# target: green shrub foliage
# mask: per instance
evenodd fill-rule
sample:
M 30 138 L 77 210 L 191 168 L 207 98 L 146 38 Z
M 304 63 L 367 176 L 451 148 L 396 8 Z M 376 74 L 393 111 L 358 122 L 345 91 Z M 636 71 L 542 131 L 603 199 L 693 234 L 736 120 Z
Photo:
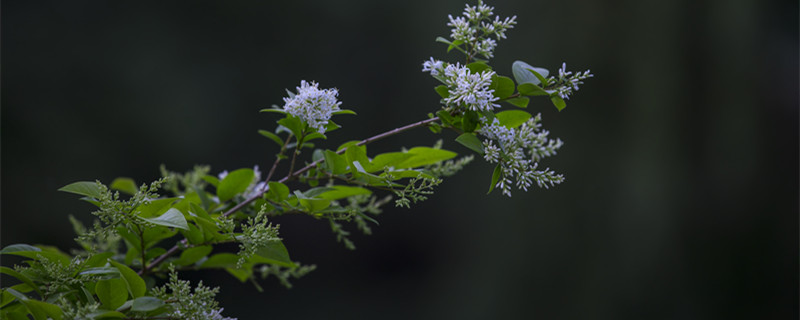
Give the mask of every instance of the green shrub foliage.
M 531 98 L 542 97 L 561 111 L 566 101 L 591 74 L 567 71 L 564 64 L 551 76 L 549 70 L 518 61 L 513 63 L 511 77 L 497 74 L 489 63 L 497 44 L 516 23 L 516 17 L 502 18 L 494 16 L 494 8 L 480 2 L 475 6 L 467 5 L 461 17 L 449 16 L 450 38 L 437 37 L 447 51 L 463 52 L 464 61 L 448 62 L 432 58 L 423 62 L 422 69 L 438 83 L 433 89 L 441 96 L 439 110 L 432 110 L 427 119 L 329 149 L 315 148 L 339 127 L 335 118 L 356 115 L 338 100 L 338 90 L 321 88 L 317 82 L 304 81 L 284 98 L 284 105 L 260 110 L 272 114 L 278 124 L 272 129 L 258 132 L 281 148 L 266 174 L 258 166 L 212 175 L 208 166 L 198 166 L 186 173 L 176 173 L 161 167 L 162 179 L 138 186 L 131 178 L 119 178 L 106 185 L 98 181 L 78 181 L 60 189 L 96 206 L 94 224 L 86 227 L 71 216 L 80 248 L 68 254 L 50 246 L 18 244 L 5 246 L 0 253 L 25 258 L 22 265 L 0 268 L 1 272 L 17 281 L 5 282 L 0 295 L 0 317 L 11 319 L 227 319 L 215 299 L 217 289 L 179 279 L 181 270 L 222 269 L 242 282 L 250 282 L 260 289 L 259 281 L 273 275 L 285 286 L 315 269 L 292 259 L 280 236 L 279 226 L 269 222 L 272 217 L 296 213 L 328 221 L 335 239 L 351 250 L 356 246 L 348 237 L 354 229 L 370 235 L 384 204 L 407 208 L 429 198 L 442 181 L 479 157 L 496 166 L 486 177 L 489 192 L 496 188 L 509 197 L 514 189 L 527 191 L 531 186 L 552 187 L 565 179 L 550 169 L 539 170 L 539 161 L 554 155 L 564 142 L 549 137 L 549 132 L 542 128 L 541 117 L 525 111 Z M 443 149 L 441 141 L 433 146 L 409 146 L 394 152 L 374 154 L 366 146 L 379 139 L 423 126 L 434 132 L 453 131 L 462 150 L 473 154 L 459 158 L 456 152 Z M 219 244 L 238 243 L 239 252 L 225 252 Z M 276 168 L 288 168 L 283 174 Z

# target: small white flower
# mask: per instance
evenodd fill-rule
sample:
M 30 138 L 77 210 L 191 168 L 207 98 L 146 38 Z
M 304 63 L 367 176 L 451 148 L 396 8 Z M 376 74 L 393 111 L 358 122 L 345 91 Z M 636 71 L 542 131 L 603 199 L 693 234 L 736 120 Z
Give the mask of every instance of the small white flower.
M 300 118 L 304 121 L 311 127 L 315 129 L 320 133 L 324 133 L 327 124 L 333 112 L 338 110 L 341 103 L 337 99 L 338 93 L 338 89 L 319 89 L 316 82 L 309 83 L 302 79 L 300 87 L 297 87 L 297 94 L 293 97 L 288 97 L 284 98 L 285 104 L 283 108 L 287 113 Z

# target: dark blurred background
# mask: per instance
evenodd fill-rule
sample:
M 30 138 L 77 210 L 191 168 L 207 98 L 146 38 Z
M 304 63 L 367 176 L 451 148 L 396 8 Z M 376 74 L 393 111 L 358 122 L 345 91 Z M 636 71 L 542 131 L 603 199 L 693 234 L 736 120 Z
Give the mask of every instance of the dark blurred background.
M 477 160 L 463 173 L 446 181 L 431 199 L 408 210 L 388 208 L 373 236 L 353 236 L 359 250 L 351 252 L 335 241 L 326 222 L 300 216 L 277 219 L 293 258 L 320 267 L 287 291 L 271 278 L 262 294 L 222 273 L 188 275 L 222 287 L 220 299 L 227 315 L 245 319 L 274 318 L 487 319 L 528 318 L 559 319 L 798 319 L 798 1 L 647 1 L 629 0 L 497 1 L 491 2 L 500 16 L 518 15 L 519 24 L 499 44 L 493 64 L 499 73 L 510 75 L 510 64 L 517 59 L 555 71 L 565 60 L 570 71 L 590 68 L 595 74 L 559 113 L 544 99 L 534 100 L 528 110 L 543 114 L 545 127 L 567 143 L 558 156 L 542 163 L 566 175 L 568 181 L 554 189 L 517 192 L 509 200 L 498 192 L 485 196 L 493 167 Z M 233 1 L 3 1 L 2 18 L 2 246 L 14 243 L 54 244 L 65 250 L 74 247 L 68 214 L 90 221 L 91 206 L 55 189 L 72 182 L 128 176 L 140 183 L 158 178 L 160 164 L 181 172 L 197 164 L 210 164 L 215 171 L 270 164 L 276 147 L 255 131 L 273 128 L 276 115 L 257 113 L 260 108 L 282 103 L 285 88 L 295 88 L 303 78 L 338 88 L 345 107 L 358 111 L 358 117 L 338 117 L 344 128 L 332 134 L 327 147 L 420 120 L 438 107 L 434 80 L 419 70 L 428 57 L 460 61 L 433 38 L 448 35 L 447 14 L 461 14 L 462 1 L 301 1 Z M 454 133 L 435 135 L 422 128 L 369 146 L 373 152 L 396 150 L 401 146 L 430 145 L 442 137 L 449 148 L 465 153 L 470 151 L 452 142 Z

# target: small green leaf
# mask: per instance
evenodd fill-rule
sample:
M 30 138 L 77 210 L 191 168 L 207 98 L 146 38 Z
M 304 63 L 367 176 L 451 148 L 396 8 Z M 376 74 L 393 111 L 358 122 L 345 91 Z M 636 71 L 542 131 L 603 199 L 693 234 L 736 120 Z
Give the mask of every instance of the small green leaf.
M 154 310 L 164 305 L 164 301 L 155 297 L 146 296 L 142 296 L 135 299 L 132 304 L 131 311 L 142 312 L 146 312 Z
M 561 97 L 557 95 L 553 95 L 552 97 L 551 95 L 551 101 L 556 108 L 560 111 L 564 109 L 566 107 L 566 103 Z
M 480 73 L 486 70 L 487 70 L 491 71 L 491 67 L 485 63 L 483 62 L 473 62 L 471 63 L 466 65 L 466 69 L 467 67 L 471 73 Z
M 269 131 L 265 130 L 258 130 L 258 133 L 265 137 L 266 137 L 275 142 L 279 147 L 283 147 L 284 142 L 280 137 L 273 133 Z
M 181 265 L 189 265 L 193 264 L 209 254 L 212 250 L 212 246 L 199 246 L 195 247 L 189 248 L 182 252 L 178 260 L 175 261 L 176 264 Z
M 505 100 L 504 101 L 521 108 L 527 108 L 528 104 L 530 100 L 528 97 L 515 97 L 517 98 L 512 98 Z
M 135 298 L 140 297 L 144 295 L 146 291 L 146 286 L 145 282 L 137 273 L 127 266 L 123 264 L 117 262 L 111 259 L 107 260 L 115 267 L 119 270 L 122 277 L 125 281 L 127 285 L 129 293 Z
M 550 94 L 536 84 L 528 83 L 523 83 L 518 86 L 517 90 L 523 95 L 530 96 L 547 96 Z
M 220 268 L 235 267 L 239 259 L 238 255 L 231 253 L 220 253 L 211 256 L 200 265 L 200 268 Z
M 116 311 L 103 310 L 99 310 L 89 314 L 89 319 L 123 319 L 126 317 L 123 313 Z
M 283 114 L 288 114 L 283 109 L 273 108 L 264 108 L 266 109 L 261 109 L 260 112 L 269 112 Z
M 325 165 L 328 171 L 332 172 L 334 174 L 341 174 L 347 171 L 347 161 L 345 157 L 334 152 L 330 150 L 326 150 L 324 153 Z
M 426 147 L 415 147 L 407 151 L 414 156 L 396 165 L 395 168 L 401 169 L 404 168 L 413 168 L 433 164 L 453 158 L 458 155 L 451 151 Z
M 42 292 L 40 291 L 38 286 L 31 280 L 26 276 L 8 267 L 0 266 L 0 273 L 9 275 L 15 278 L 31 287 L 39 296 L 43 296 Z
M 303 132 L 303 127 L 304 125 L 301 119 L 295 116 L 287 115 L 286 117 L 277 121 L 277 123 L 283 126 L 289 130 L 295 137 L 301 137 Z
M 290 193 L 290 190 L 285 184 L 278 182 L 271 181 L 268 183 L 269 189 L 266 195 L 268 199 L 276 202 L 280 202 L 287 199 Z
M 304 195 L 298 191 L 296 189 L 294 193 L 298 199 L 301 206 L 305 208 L 307 212 L 311 213 L 323 210 L 331 205 L 331 200 L 323 199 L 309 198 Z
M 84 270 L 79 273 L 81 275 L 107 275 L 120 276 L 120 273 L 118 269 L 113 267 L 91 267 L 93 268 L 88 268 Z
M 278 265 L 286 267 L 296 267 L 295 263 L 291 261 L 289 254 L 286 248 L 283 243 L 279 239 L 274 241 L 269 241 L 266 246 L 259 249 L 256 253 L 259 258 L 253 259 L 253 262 L 260 263 L 269 263 Z
M 181 234 L 188 239 L 189 243 L 192 244 L 199 244 L 203 243 L 204 239 L 202 230 L 200 230 L 200 228 L 193 224 L 188 224 L 189 228 L 189 230 L 180 230 Z
M 124 279 L 118 278 L 114 278 L 112 279 L 102 280 L 98 281 L 95 287 L 95 292 L 103 306 L 104 309 L 113 310 L 124 304 L 128 297 L 127 285 Z
M 345 198 L 356 195 L 367 194 L 373 193 L 367 189 L 359 187 L 346 186 L 336 185 L 336 186 L 329 187 L 333 190 L 326 191 L 316 196 L 317 198 L 331 200 L 336 200 Z
M 467 110 L 464 114 L 462 129 L 466 132 L 473 132 L 477 127 L 477 126 L 480 122 L 479 118 L 479 114 L 476 112 L 471 110 Z
M 331 114 L 334 115 L 339 115 L 343 114 L 352 115 L 357 115 L 357 113 L 352 110 L 344 109 L 336 111 L 335 111 Z
M 236 195 L 243 192 L 252 184 L 255 174 L 252 169 L 245 168 L 243 169 L 239 169 L 229 173 L 220 183 L 217 189 L 217 195 L 220 201 L 223 202 L 230 200 Z
M 480 154 L 484 154 L 484 149 L 483 144 L 477 136 L 473 133 L 463 133 L 456 138 L 455 141 L 476 152 Z
M 40 248 L 24 244 L 13 244 L 15 245 L 10 245 L 1 250 L 0 249 L 0 254 L 8 254 L 20 256 L 39 261 L 42 258 L 65 265 L 69 264 L 70 260 L 70 257 L 60 251 L 54 250 L 43 250 Z
M 189 230 L 186 219 L 180 211 L 174 208 L 170 208 L 163 214 L 157 217 L 153 218 L 143 218 L 143 220 L 147 221 L 154 224 L 168 227 L 172 227 L 187 230 Z
M 545 69 L 541 68 L 529 68 L 527 70 L 533 73 L 540 81 L 542 86 L 546 87 L 549 86 L 548 80 L 546 78 L 547 75 L 549 75 L 549 71 Z
M 351 162 L 357 161 L 361 163 L 362 165 L 369 164 L 369 161 L 366 154 L 366 146 L 361 146 L 354 145 L 348 147 L 345 152 L 345 157 L 348 163 L 353 163 Z
M 318 132 L 314 132 L 310 134 L 309 134 L 304 137 L 303 141 L 306 142 L 316 139 L 327 139 L 327 137 L 325 135 Z
M 82 181 L 80 182 L 76 182 L 63 187 L 57 190 L 60 191 L 67 192 L 85 196 L 97 199 L 103 196 L 97 182 Z
M 216 177 L 210 175 L 206 175 L 201 178 L 216 188 L 217 187 L 219 183 L 219 179 Z
M 492 81 L 488 89 L 494 90 L 494 96 L 499 98 L 504 99 L 510 96 L 514 93 L 514 83 L 512 79 L 504 76 L 498 76 L 496 75 L 492 77 Z
M 499 180 L 502 172 L 502 168 L 500 164 L 498 163 L 493 172 L 489 190 L 487 193 L 487 195 L 491 193 L 495 187 L 495 186 Z
M 536 70 L 536 72 L 545 77 L 549 76 L 549 71 L 545 69 L 541 68 L 537 68 L 533 67 L 526 63 L 522 61 L 515 61 L 512 65 L 512 72 L 518 84 L 529 83 L 538 85 L 542 83 L 537 76 L 532 73 L 530 69 Z
M 449 90 L 447 86 L 443 85 L 440 85 L 434 88 L 434 89 L 442 98 L 446 98 L 449 97 Z
M 146 204 L 141 205 L 134 210 L 134 214 L 135 214 L 143 218 L 149 218 L 161 215 L 162 214 L 167 211 L 170 207 L 178 198 L 166 198 L 164 199 L 159 199 L 153 200 Z
M 377 155 L 365 168 L 365 172 L 374 172 L 383 170 L 386 167 L 392 167 L 414 156 L 415 155 L 407 153 L 399 152 L 391 152 Z
M 119 177 L 112 181 L 109 189 L 118 190 L 129 195 L 133 195 L 138 192 L 138 188 L 133 179 L 124 177 Z
M 329 120 L 325 127 L 325 133 L 330 132 L 340 128 L 342 127 L 340 126 L 331 120 Z
M 500 124 L 508 128 L 515 128 L 521 125 L 530 119 L 533 116 L 529 113 L 521 110 L 506 110 L 508 111 L 503 111 L 496 114 L 497 119 L 498 119 Z

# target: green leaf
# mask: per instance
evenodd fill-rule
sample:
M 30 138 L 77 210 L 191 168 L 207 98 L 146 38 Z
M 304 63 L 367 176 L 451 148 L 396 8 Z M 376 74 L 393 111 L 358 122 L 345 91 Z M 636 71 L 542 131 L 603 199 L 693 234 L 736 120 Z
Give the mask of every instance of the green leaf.
M 297 265 L 291 261 L 289 254 L 286 248 L 283 243 L 279 239 L 274 241 L 269 241 L 265 247 L 263 247 L 256 251 L 256 255 L 261 259 L 252 259 L 257 263 L 269 263 L 278 265 L 286 267 L 296 267 Z
M 444 124 L 448 125 L 452 125 L 455 120 L 453 116 L 448 112 L 445 110 L 441 110 L 437 112 L 437 115 L 443 123 Z
M 230 253 L 220 253 L 211 256 L 200 265 L 200 268 L 220 268 L 235 267 L 239 259 L 238 255 Z
M 325 127 L 325 133 L 330 132 L 340 128 L 342 127 L 340 126 L 331 120 L 329 120 Z
M 204 239 L 202 230 L 200 230 L 200 228 L 193 224 L 188 224 L 189 228 L 187 232 L 187 230 L 180 230 L 181 234 L 188 239 L 189 243 L 192 244 L 199 244 L 203 243 Z
M 503 111 L 496 114 L 496 118 L 499 120 L 500 124 L 508 128 L 515 128 L 521 125 L 530 119 L 533 116 L 529 113 L 524 111 L 518 110 L 506 110 L 508 111 Z
M 492 77 L 492 81 L 488 89 L 494 90 L 494 96 L 499 98 L 504 99 L 510 96 L 514 93 L 514 83 L 512 79 L 508 77 L 496 75 Z
M 529 68 L 527 70 L 533 73 L 540 81 L 542 86 L 546 87 L 549 86 L 548 80 L 546 78 L 547 75 L 549 75 L 549 71 L 545 69 L 541 68 Z
M 80 182 L 76 182 L 63 187 L 57 190 L 60 191 L 67 192 L 85 196 L 97 199 L 102 196 L 101 190 L 97 182 L 82 181 Z
M 65 265 L 69 264 L 70 260 L 69 256 L 56 250 L 43 250 L 40 248 L 24 244 L 13 244 L 15 245 L 10 245 L 1 250 L 0 249 L 0 254 L 8 254 L 20 256 L 40 261 L 42 257 L 51 261 Z
M 350 140 L 352 141 L 348 141 L 342 144 L 337 148 L 337 152 L 341 151 L 350 146 L 358 144 L 361 141 L 357 140 Z
M 348 163 L 345 157 L 327 149 L 324 153 L 325 163 L 328 170 L 334 174 L 341 174 L 346 172 L 347 170 Z
M 284 142 L 280 137 L 273 133 L 269 131 L 265 130 L 258 130 L 258 133 L 265 137 L 266 137 L 275 142 L 279 147 L 283 147 L 284 143 Z
M 120 273 L 118 269 L 114 267 L 91 267 L 93 268 L 88 268 L 78 273 L 81 275 L 105 275 L 120 276 Z
M 178 198 L 166 198 L 162 199 L 151 200 L 148 204 L 141 205 L 134 210 L 134 214 L 135 214 L 143 218 L 149 218 L 161 215 L 167 211 L 170 207 Z
M 119 177 L 112 181 L 109 189 L 118 190 L 129 195 L 133 195 L 138 192 L 138 188 L 133 179 L 125 177 Z
M 95 292 L 103 305 L 103 309 L 113 310 L 124 304 L 128 297 L 127 285 L 124 279 L 118 278 L 101 280 L 96 283 Z
M 512 98 L 505 100 L 504 101 L 521 108 L 527 108 L 530 99 L 526 97 L 515 97 L 517 98 Z
M 276 202 L 280 202 L 287 199 L 290 193 L 289 188 L 285 184 L 278 182 L 271 181 L 268 183 L 269 189 L 266 195 L 268 199 Z
M 491 71 L 491 67 L 485 63 L 480 61 L 478 62 L 473 62 L 465 66 L 470 70 L 470 73 L 480 73 L 483 71 L 487 70 Z
M 447 86 L 443 85 L 440 85 L 434 88 L 434 89 L 442 98 L 446 98 L 449 97 L 449 90 Z
M 101 252 L 103 253 L 98 253 L 91 256 L 83 263 L 83 268 L 88 268 L 101 267 L 106 265 L 107 259 L 113 256 L 115 252 Z
M 359 187 L 346 186 L 336 185 L 336 186 L 329 187 L 334 190 L 327 191 L 317 195 L 317 198 L 331 200 L 336 200 L 345 198 L 356 195 L 365 194 L 371 194 L 372 192 L 367 189 Z
M 489 190 L 487 193 L 487 195 L 491 193 L 495 187 L 495 186 L 499 180 L 502 172 L 502 168 L 500 164 L 498 163 L 493 172 Z
M 135 299 L 132 304 L 131 311 L 142 312 L 146 312 L 154 310 L 164 305 L 164 301 L 155 297 L 146 296 L 142 296 Z
M 296 190 L 294 192 L 298 199 L 301 206 L 305 208 L 307 212 L 311 213 L 323 210 L 330 206 L 332 200 L 322 199 L 308 198 L 298 191 Z
M 556 108 L 560 111 L 564 109 L 566 107 L 566 103 L 561 97 L 557 95 L 553 95 L 552 97 L 551 95 L 551 101 Z
M 127 266 L 110 259 L 108 261 L 115 267 L 119 270 L 122 277 L 125 281 L 127 285 L 129 292 L 133 298 L 137 298 L 143 296 L 146 291 L 146 286 L 145 282 L 137 273 Z
M 31 280 L 26 276 L 8 267 L 0 266 L 0 273 L 9 275 L 17 279 L 32 288 L 39 296 L 43 296 L 42 292 L 40 291 L 38 286 Z
M 463 133 L 456 138 L 455 141 L 476 152 L 480 154 L 484 154 L 484 149 L 483 144 L 477 136 L 473 133 Z
M 239 169 L 229 173 L 220 183 L 217 189 L 217 195 L 221 203 L 230 200 L 236 195 L 243 192 L 252 184 L 255 174 L 252 169 L 245 168 L 243 169 Z
M 327 137 L 325 135 L 318 132 L 314 132 L 305 136 L 303 140 L 305 142 L 303 143 L 316 139 L 327 139 Z
M 544 77 L 546 77 L 549 75 L 549 71 L 545 69 L 541 68 L 537 68 L 533 67 L 526 63 L 522 61 L 515 61 L 512 65 L 512 72 L 518 84 L 529 83 L 538 85 L 542 83 L 540 79 L 529 70 L 532 69 Z
M 103 310 L 99 310 L 89 314 L 89 319 L 123 319 L 126 317 L 123 313 L 116 311 Z
M 189 230 L 186 219 L 180 211 L 174 208 L 170 208 L 170 209 L 160 216 L 153 218 L 143 218 L 143 220 L 147 221 L 154 224 L 168 227 L 172 227 L 187 230 Z
M 361 146 L 354 145 L 348 147 L 345 152 L 345 157 L 348 163 L 351 163 L 355 161 L 361 162 L 362 166 L 370 163 L 367 157 L 366 152 L 366 146 Z
M 536 84 L 528 83 L 523 83 L 518 86 L 517 90 L 523 95 L 530 96 L 547 96 L 550 94 Z
M 477 127 L 480 121 L 479 120 L 479 114 L 476 112 L 471 110 L 467 110 L 464 114 L 462 129 L 466 132 L 473 132 Z
M 201 178 L 216 188 L 217 186 L 218 188 L 219 181 L 220 180 L 216 177 L 210 175 L 206 175 Z
M 48 303 L 28 298 L 23 294 L 11 288 L 6 288 L 5 291 L 17 298 L 28 310 L 33 316 L 35 320 L 45 320 L 50 319 L 59 320 L 63 319 L 63 311 L 58 306 Z
M 269 112 L 283 114 L 287 114 L 287 112 L 282 109 L 274 108 L 264 108 L 266 109 L 261 109 L 260 112 Z
M 426 147 L 416 147 L 407 151 L 414 156 L 394 166 L 399 169 L 406 168 L 413 168 L 433 164 L 453 158 L 458 155 L 451 151 Z
M 365 168 L 365 172 L 374 172 L 383 170 L 386 167 L 392 167 L 414 156 L 414 154 L 405 153 L 401 152 L 391 152 L 377 155 Z
M 198 246 L 196 247 L 188 248 L 182 252 L 178 260 L 175 261 L 176 264 L 181 265 L 190 265 L 200 260 L 212 252 L 212 246 Z
M 335 111 L 331 114 L 334 115 L 339 115 L 343 114 L 352 115 L 357 115 L 357 113 L 352 110 L 344 109 L 340 109 L 342 110 Z
M 283 126 L 289 130 L 295 137 L 301 137 L 303 132 L 303 127 L 304 125 L 301 119 L 295 116 L 287 115 L 286 117 L 277 121 L 277 123 Z

